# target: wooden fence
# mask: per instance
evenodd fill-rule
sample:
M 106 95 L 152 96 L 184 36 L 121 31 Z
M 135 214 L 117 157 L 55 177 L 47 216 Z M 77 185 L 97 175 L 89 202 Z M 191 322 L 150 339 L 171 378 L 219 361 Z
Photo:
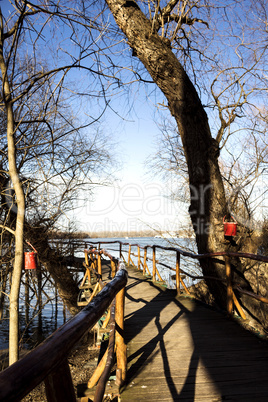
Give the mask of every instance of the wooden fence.
M 187 275 L 194 279 L 206 279 L 206 277 L 192 275 L 181 269 L 180 264 L 181 256 L 199 260 L 203 258 L 224 257 L 225 281 L 227 292 L 227 310 L 231 315 L 234 304 L 243 319 L 245 315 L 235 296 L 234 289 L 268 304 L 268 299 L 264 297 L 242 289 L 232 282 L 232 271 L 230 261 L 231 257 L 247 258 L 268 263 L 268 257 L 245 253 L 220 252 L 207 254 L 195 254 L 173 247 L 168 247 L 157 245 L 149 245 L 145 246 L 117 241 L 88 242 L 85 252 L 85 265 L 86 270 L 84 278 L 90 280 L 92 273 L 98 276 L 98 293 L 83 310 L 55 332 L 35 349 L 0 374 L 0 400 L 7 402 L 20 400 L 39 384 L 45 380 L 47 398 L 49 402 L 63 401 L 76 401 L 76 398 L 67 359 L 69 354 L 86 332 L 90 330 L 109 308 L 110 328 L 109 346 L 88 384 L 89 389 L 98 382 L 96 390 L 94 401 L 98 402 L 102 401 L 106 383 L 111 369 L 115 350 L 117 354 L 117 382 L 119 386 L 126 376 L 126 348 L 123 337 L 124 317 L 124 291 L 127 281 L 127 274 L 124 263 L 118 265 L 122 268 L 116 272 L 117 259 L 112 256 L 108 251 L 101 249 L 101 245 L 119 243 L 119 257 L 123 259 L 126 264 L 135 266 L 145 274 L 151 274 L 153 281 L 163 281 L 157 266 L 162 266 L 175 272 L 176 289 L 179 294 L 182 286 L 186 293 L 190 293 L 182 278 L 182 274 Z M 102 265 L 101 260 L 102 256 L 107 256 L 111 261 L 112 280 L 103 287 L 101 282 L 102 278 Z M 176 258 L 175 268 L 157 260 L 157 248 L 170 252 L 175 252 Z M 146 262 L 150 259 L 147 254 L 148 248 L 152 248 L 152 271 L 151 273 Z M 137 247 L 137 254 L 133 253 L 133 247 Z M 128 246 L 128 250 L 123 250 L 122 246 Z M 134 255 L 137 259 L 136 265 L 133 260 Z M 210 277 L 209 279 L 219 280 L 219 278 Z
M 12 365 L 0 374 L 0 401 L 10 402 L 13 401 L 19 401 L 44 380 L 45 382 L 47 401 L 51 402 L 62 401 L 72 402 L 76 400 L 74 389 L 67 359 L 69 354 L 82 337 L 94 326 L 111 304 L 115 307 L 117 314 L 116 318 L 112 312 L 112 322 L 116 321 L 116 326 L 119 332 L 122 327 L 122 321 L 124 305 L 124 291 L 127 281 L 127 273 L 124 264 L 119 264 L 120 268 L 113 279 L 108 283 L 84 309 L 56 331 L 41 344 L 22 359 Z M 126 355 L 121 354 L 117 360 L 117 366 L 123 374 L 126 370 Z M 121 334 L 117 335 L 117 350 L 125 352 L 125 348 Z M 103 387 L 99 386 L 98 392 L 95 400 L 101 402 L 104 391 Z M 101 381 L 103 384 L 107 376 L 107 368 Z
M 178 295 L 181 291 L 181 286 L 183 287 L 185 292 L 189 294 L 190 293 L 183 280 L 182 275 L 191 277 L 193 279 L 207 279 L 220 281 L 222 279 L 211 276 L 192 275 L 181 269 L 180 264 L 181 256 L 187 257 L 196 260 L 218 257 L 224 257 L 224 258 L 226 293 L 226 307 L 228 314 L 232 314 L 234 306 L 235 306 L 242 319 L 246 319 L 245 314 L 234 293 L 234 289 L 240 293 L 245 294 L 258 300 L 264 303 L 268 303 L 268 299 L 265 297 L 243 289 L 238 285 L 232 281 L 232 272 L 230 260 L 231 257 L 242 258 L 247 258 L 251 260 L 260 261 L 266 263 L 268 262 L 268 257 L 249 253 L 227 252 L 219 252 L 204 254 L 196 254 L 174 247 L 169 247 L 158 245 L 148 245 L 142 246 L 136 243 L 122 242 L 118 240 L 114 241 L 87 242 L 90 248 L 97 247 L 101 255 L 101 250 L 102 244 L 119 244 L 119 257 L 123 259 L 127 265 L 131 265 L 135 266 L 140 270 L 142 269 L 143 274 L 148 274 L 152 276 L 152 280 L 156 281 L 157 276 L 160 281 L 163 281 L 158 269 L 157 265 L 163 266 L 165 268 L 175 272 L 175 284 Z M 176 264 L 175 268 L 168 266 L 168 265 L 157 260 L 156 251 L 158 249 L 176 253 Z M 146 262 L 151 258 L 148 258 L 147 253 L 148 248 L 152 248 L 152 271 L 151 273 Z M 133 256 L 137 257 L 137 263 L 133 263 Z M 123 251 L 123 246 L 128 246 L 128 251 Z M 137 248 L 137 255 L 132 251 L 134 247 Z M 142 257 L 141 250 L 143 250 L 143 255 Z

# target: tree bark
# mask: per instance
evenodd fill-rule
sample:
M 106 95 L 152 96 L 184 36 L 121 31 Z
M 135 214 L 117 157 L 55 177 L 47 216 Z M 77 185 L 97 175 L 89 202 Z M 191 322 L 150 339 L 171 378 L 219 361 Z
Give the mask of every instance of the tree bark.
M 134 1 L 116 0 L 106 0 L 118 26 L 127 37 L 129 46 L 133 49 L 133 55 L 137 56 L 146 68 L 153 80 L 161 90 L 168 101 L 169 110 L 176 121 L 179 133 L 181 137 L 188 168 L 191 201 L 189 211 L 195 233 L 199 253 L 205 253 L 228 250 L 237 251 L 237 246 L 226 240 L 224 236 L 223 225 L 223 218 L 227 213 L 227 205 L 223 183 L 218 163 L 219 145 L 212 136 L 208 122 L 208 118 L 195 88 L 181 64 L 174 54 L 168 39 L 162 38 L 152 29 L 152 25 Z M 226 286 L 222 284 L 225 279 L 224 259 L 220 257 L 216 259 L 208 259 L 200 261 L 204 275 L 217 277 L 223 281 L 207 281 L 209 288 L 215 299 L 222 307 L 226 307 Z M 236 261 L 236 280 L 245 286 L 249 286 L 241 272 L 240 263 Z
M 1 38 L 0 49 L 0 67 L 2 75 L 3 85 L 3 96 L 6 110 L 7 122 L 8 163 L 9 165 L 9 175 L 13 185 L 16 197 L 16 206 L 12 207 L 16 209 L 15 247 L 15 255 L 13 267 L 11 287 L 9 299 L 10 306 L 9 309 L 9 365 L 17 361 L 19 357 L 18 341 L 19 339 L 19 296 L 21 276 L 24 256 L 23 251 L 24 218 L 25 214 L 25 199 L 22 184 L 19 177 L 16 164 L 16 149 L 14 136 L 15 130 L 14 117 L 11 92 L 8 80 L 8 73 L 3 54 L 3 38 Z
M 38 253 L 39 260 L 49 273 L 55 282 L 59 295 L 72 315 L 80 311 L 77 305 L 77 299 L 79 291 L 78 285 L 69 271 L 64 257 L 57 254 L 49 244 L 46 229 L 39 228 L 37 229 L 33 228 L 25 222 L 25 233 L 26 237 L 35 248 Z

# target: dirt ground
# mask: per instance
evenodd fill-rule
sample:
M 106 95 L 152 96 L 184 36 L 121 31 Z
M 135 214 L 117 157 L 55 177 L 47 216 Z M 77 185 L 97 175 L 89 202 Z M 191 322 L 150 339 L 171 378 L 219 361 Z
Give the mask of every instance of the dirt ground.
M 77 402 L 80 402 L 82 394 L 86 388 L 87 383 L 97 366 L 100 353 L 100 349 L 94 346 L 93 333 L 90 333 L 83 341 L 74 348 L 68 359 L 71 374 L 77 398 Z M 20 402 L 47 402 L 44 382 L 39 385 L 25 397 Z M 8 350 L 0 351 L 0 371 L 8 367 Z M 106 396 L 103 401 L 117 401 L 119 398 L 112 396 Z M 112 388 L 114 381 L 108 382 L 106 390 L 108 394 Z M 93 401 L 94 390 L 93 388 L 92 395 L 92 399 Z
M 95 370 L 98 361 L 99 349 L 93 348 L 93 340 L 89 341 L 84 341 L 73 350 L 72 354 L 68 358 L 70 370 L 72 377 L 75 389 L 76 394 L 77 396 L 77 386 L 80 384 L 86 384 Z M 45 402 L 46 400 L 45 387 L 43 382 L 38 386 L 32 392 L 22 399 L 22 402 Z M 80 401 L 80 398 L 77 398 L 77 401 Z

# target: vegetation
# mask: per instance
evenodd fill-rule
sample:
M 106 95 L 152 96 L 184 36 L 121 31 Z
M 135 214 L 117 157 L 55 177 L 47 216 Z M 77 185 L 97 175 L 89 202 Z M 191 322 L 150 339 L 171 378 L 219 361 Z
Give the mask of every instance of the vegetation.
M 240 17 L 238 13 L 243 13 L 240 2 L 229 2 L 223 7 L 216 2 L 210 5 L 206 2 L 188 2 L 170 1 L 163 6 L 161 2 L 151 2 L 147 5 L 143 2 L 131 2 L 119 0 L 106 0 L 120 30 L 124 33 L 135 57 L 139 59 L 167 100 L 167 106 L 176 123 L 177 130 L 174 137 L 173 145 L 181 142 L 185 162 L 182 166 L 187 169 L 189 183 L 190 203 L 189 211 L 196 238 L 199 254 L 225 250 L 229 251 L 250 250 L 251 240 L 251 227 L 242 223 L 242 229 L 238 239 L 228 239 L 224 236 L 222 220 L 224 216 L 230 217 L 231 210 L 224 185 L 224 178 L 220 168 L 219 157 L 234 132 L 238 132 L 245 142 L 244 130 L 252 132 L 256 144 L 263 142 L 255 173 L 266 169 L 266 159 L 261 157 L 267 154 L 267 145 L 264 139 L 267 128 L 265 102 L 260 106 L 254 97 L 266 91 L 266 80 L 264 60 L 267 49 L 259 40 L 266 27 L 267 18 L 263 1 L 256 2 L 262 16 L 254 22 L 254 27 L 250 28 Z M 207 280 L 207 284 L 217 303 L 224 308 L 226 290 L 223 284 L 223 261 L 216 259 L 210 262 L 204 260 L 200 261 L 204 275 L 215 276 L 222 280 L 216 281 Z M 198 93 L 201 92 L 198 79 L 205 77 L 207 70 L 210 80 L 203 78 L 203 86 L 210 84 L 211 93 L 208 99 L 207 109 L 212 107 L 217 114 L 219 124 L 213 135 L 205 108 Z M 213 56 L 209 53 L 210 46 L 222 38 L 216 34 L 227 27 L 231 28 L 231 32 L 226 65 L 222 61 L 223 49 L 219 48 L 221 54 L 216 54 L 217 47 L 213 49 Z M 233 262 L 234 280 L 246 290 L 253 290 L 244 274 L 246 269 L 237 258 Z M 255 313 L 255 302 L 244 296 L 239 299 L 251 317 Z M 244 113 L 248 115 L 251 111 L 252 124 L 245 127 L 239 125 L 239 120 Z M 256 3 L 251 4 L 246 15 L 254 18 Z M 250 29 L 251 39 L 249 44 L 246 29 Z M 238 160 L 233 152 L 233 165 L 238 164 Z M 181 154 L 173 147 L 174 153 L 171 158 Z M 232 174 L 229 170 L 229 182 L 232 186 Z M 221 15 L 221 24 L 217 18 L 217 13 Z M 237 200 L 239 191 L 237 191 L 233 203 Z M 211 32 L 210 24 L 215 28 Z M 255 84 L 250 84 L 253 78 Z M 234 48 L 233 54 L 230 47 Z M 246 181 L 248 185 L 249 175 Z
M 267 256 L 268 254 L 268 222 L 267 218 L 266 218 L 263 223 L 261 232 L 258 240 L 259 250 L 261 254 Z
M 99 121 L 108 107 L 113 111 L 112 102 L 126 91 L 129 99 L 129 88 L 139 82 L 150 92 L 155 90 L 157 100 L 164 97 L 166 101 L 157 104 L 165 117 L 172 116 L 172 127 L 163 121 L 164 144 L 156 159 L 156 170 L 172 171 L 178 183 L 174 190 L 175 196 L 188 195 L 190 204 L 189 211 L 199 253 L 227 250 L 236 251 L 241 250 L 254 251 L 252 216 L 264 194 L 260 181 L 267 169 L 267 45 L 263 38 L 267 33 L 267 15 L 264 0 L 248 1 L 246 16 L 244 1 L 234 0 L 222 1 L 132 1 L 124 0 L 52 2 L 43 0 L 34 2 L 12 1 L 7 9 L 1 8 L 0 65 L 2 86 L 0 100 L 0 116 L 3 129 L 1 133 L 1 168 L 0 172 L 2 257 L 7 274 L 12 272 L 12 286 L 10 296 L 10 363 L 18 359 L 18 300 L 23 263 L 24 240 L 29 240 L 38 251 L 42 263 L 55 279 L 70 307 L 74 304 L 77 287 L 56 251 L 51 249 L 49 238 L 52 232 L 62 231 L 62 217 L 77 204 L 81 188 L 87 193 L 103 178 L 109 176 L 112 157 L 109 139 L 99 128 Z M 206 276 L 218 276 L 219 281 L 208 280 L 207 284 L 217 303 L 224 307 L 226 290 L 223 284 L 223 259 L 209 261 L 201 260 L 202 270 Z M 235 239 L 225 238 L 223 231 L 223 216 L 235 215 L 239 223 L 239 236 Z M 254 290 L 245 276 L 246 268 L 238 259 L 233 261 L 234 280 L 247 290 Z M 244 295 L 240 300 L 250 317 L 255 315 L 255 304 Z
M 99 118 L 105 108 L 105 104 L 97 110 L 95 116 L 88 116 L 80 111 L 78 116 L 73 108 L 78 82 L 73 83 L 72 69 L 83 68 L 84 55 L 80 53 L 75 58 L 71 55 L 67 56 L 66 49 L 61 48 L 62 56 L 58 58 L 58 23 L 62 29 L 67 29 L 69 21 L 66 21 L 66 15 L 57 12 L 57 7 L 52 7 L 55 18 L 51 20 L 50 9 L 34 8 L 29 2 L 11 2 L 8 10 L 2 9 L 0 15 L 1 36 L 0 41 L 0 66 L 2 85 L 0 104 L 1 119 L 3 123 L 1 135 L 1 167 L 0 178 L 2 202 L 1 207 L 1 246 L 4 265 L 7 269 L 5 275 L 12 271 L 12 284 L 9 296 L 10 328 L 10 364 L 18 359 L 19 293 L 23 264 L 24 249 L 26 239 L 37 249 L 40 260 L 53 277 L 59 287 L 60 294 L 69 307 L 77 311 L 76 304 L 77 285 L 68 271 L 61 262 L 62 257 L 49 246 L 47 231 L 60 224 L 61 217 L 72 208 L 81 188 L 89 191 L 98 180 L 98 173 L 103 173 L 110 162 L 109 139 L 98 129 L 92 126 Z M 49 41 L 51 46 L 49 59 L 46 47 Z M 88 38 L 88 46 L 93 46 L 94 38 Z M 93 90 L 89 93 L 85 90 L 86 96 L 93 96 Z M 90 26 L 86 25 L 85 30 L 90 30 Z M 55 39 L 53 49 L 52 38 Z

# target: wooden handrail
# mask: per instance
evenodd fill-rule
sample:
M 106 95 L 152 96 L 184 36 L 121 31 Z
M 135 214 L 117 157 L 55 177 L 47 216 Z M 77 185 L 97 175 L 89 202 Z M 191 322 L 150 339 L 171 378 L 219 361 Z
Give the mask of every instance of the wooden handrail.
M 18 401 L 20 400 L 45 379 L 50 378 L 46 383 L 46 387 L 55 386 L 63 392 L 69 393 L 68 399 L 60 399 L 69 401 L 77 399 L 71 399 L 71 387 L 66 387 L 66 379 L 70 374 L 68 371 L 67 357 L 75 346 L 88 330 L 89 331 L 102 316 L 105 311 L 109 306 L 114 298 L 125 286 L 127 282 L 127 271 L 121 262 L 120 268 L 116 275 L 87 306 L 69 321 L 56 331 L 41 344 L 22 359 L 12 365 L 0 374 L 0 400 L 5 402 Z M 49 391 L 47 391 L 48 401 L 53 400 L 49 398 Z M 54 396 L 57 390 L 53 389 Z M 56 381 L 52 381 L 56 376 Z
M 113 244 L 118 243 L 122 245 L 128 245 L 139 247 L 142 249 L 156 247 L 168 251 L 172 251 L 179 252 L 183 256 L 189 257 L 195 259 L 200 259 L 221 256 L 227 256 L 232 257 L 247 258 L 255 260 L 264 262 L 268 262 L 268 257 L 262 255 L 247 253 L 231 252 L 223 251 L 210 253 L 200 254 L 191 253 L 176 247 L 169 247 L 158 245 L 148 245 L 142 246 L 136 243 L 122 242 L 118 240 L 112 241 L 105 241 L 97 242 L 99 241 L 87 242 L 89 244 Z
M 129 245 L 128 258 L 129 262 L 131 258 L 131 247 L 138 247 L 138 265 L 139 267 L 140 255 L 140 249 L 144 249 L 144 254 L 143 273 L 145 276 L 146 269 L 150 272 L 146 263 L 147 259 L 147 249 L 152 247 L 153 253 L 153 271 L 152 273 L 154 282 L 156 280 L 156 271 L 161 279 L 156 266 L 156 263 L 176 272 L 176 285 L 177 293 L 180 294 L 180 283 L 188 294 L 189 292 L 180 275 L 181 272 L 189 276 L 194 279 L 209 279 L 223 281 L 221 278 L 202 276 L 196 276 L 189 274 L 181 269 L 179 261 L 181 255 L 187 257 L 198 260 L 207 258 L 220 257 L 220 256 L 224 257 L 223 264 L 223 268 L 225 265 L 227 294 L 227 311 L 231 314 L 234 304 L 243 319 L 247 318 L 246 317 L 234 293 L 233 289 L 235 289 L 242 294 L 245 294 L 258 300 L 264 303 L 268 303 L 268 299 L 264 297 L 242 289 L 239 285 L 232 283 L 230 257 L 247 258 L 257 261 L 268 262 L 268 257 L 261 255 L 246 253 L 232 252 L 224 251 L 202 254 L 197 254 L 185 251 L 176 247 L 168 247 L 155 244 L 142 246 L 136 243 L 122 242 L 118 240 L 111 241 L 101 241 L 102 244 L 111 244 L 120 243 L 120 256 L 122 253 L 122 245 Z M 155 255 L 156 248 L 157 248 L 167 251 L 172 251 L 176 252 L 176 269 L 157 261 Z M 101 242 L 89 242 L 92 244 L 98 244 Z

